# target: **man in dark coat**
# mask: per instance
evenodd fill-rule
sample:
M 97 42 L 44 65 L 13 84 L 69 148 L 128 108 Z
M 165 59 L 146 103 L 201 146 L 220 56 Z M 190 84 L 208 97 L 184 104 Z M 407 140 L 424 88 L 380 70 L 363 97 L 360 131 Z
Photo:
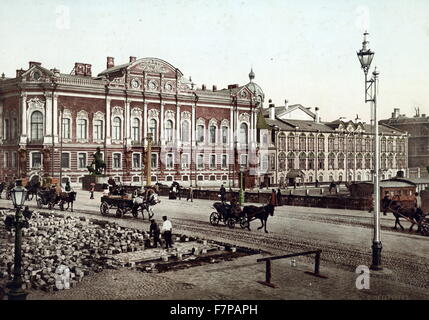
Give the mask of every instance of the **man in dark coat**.
M 225 202 L 226 200 L 226 190 L 223 184 L 222 184 L 220 188 L 220 198 L 222 202 Z
M 277 202 L 278 206 L 282 206 L 282 196 L 280 188 L 279 188 L 277 192 Z
M 160 238 L 160 229 L 158 225 L 155 221 L 155 219 L 151 219 L 150 230 L 150 237 L 154 236 L 153 237 L 154 243 L 153 245 L 156 249 L 158 242 L 162 248 L 162 244 Z
M 273 205 L 271 206 L 276 206 L 278 205 L 277 200 L 277 194 L 275 189 L 272 189 L 272 192 L 270 198 L 269 204 Z

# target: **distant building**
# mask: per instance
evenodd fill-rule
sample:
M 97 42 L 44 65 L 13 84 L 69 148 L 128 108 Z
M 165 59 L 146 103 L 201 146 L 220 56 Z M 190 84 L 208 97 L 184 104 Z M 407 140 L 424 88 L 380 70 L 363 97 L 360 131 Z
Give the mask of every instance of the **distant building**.
M 419 109 L 416 109 L 416 114 L 412 117 L 408 117 L 404 114 L 400 115 L 400 108 L 395 108 L 390 119 L 381 120 L 380 123 L 385 124 L 403 131 L 405 131 L 409 134 L 408 143 L 408 160 L 410 171 L 410 177 L 427 177 L 428 175 L 426 168 L 429 164 L 429 116 L 420 113 Z
M 319 183 L 332 181 L 339 182 L 372 181 L 373 159 L 373 135 L 371 126 L 363 122 L 358 118 L 353 121 L 343 118 L 330 122 L 321 122 L 318 107 L 314 111 L 299 104 L 287 105 L 287 100 L 284 106 L 276 107 L 270 103 L 268 109 L 263 109 L 263 119 L 258 119 L 258 127 L 266 129 L 260 129 L 260 144 L 261 170 L 259 177 L 260 181 L 266 184 L 290 184 L 295 182 L 314 183 L 317 179 Z M 379 125 L 381 149 L 380 166 L 382 173 L 380 179 L 388 179 L 396 176 L 399 171 L 407 171 L 407 134 L 400 130 L 384 125 Z M 262 148 L 265 144 L 266 148 Z

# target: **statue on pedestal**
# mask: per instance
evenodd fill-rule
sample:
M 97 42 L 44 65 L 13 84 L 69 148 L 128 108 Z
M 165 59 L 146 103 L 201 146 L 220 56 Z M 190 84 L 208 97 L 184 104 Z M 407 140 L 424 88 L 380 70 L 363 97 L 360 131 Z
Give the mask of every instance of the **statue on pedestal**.
M 90 174 L 95 175 L 102 175 L 102 171 L 106 169 L 106 165 L 103 159 L 103 156 L 101 152 L 100 147 L 97 147 L 96 151 L 93 155 L 94 159 L 93 160 L 89 166 L 87 166 L 87 168 Z

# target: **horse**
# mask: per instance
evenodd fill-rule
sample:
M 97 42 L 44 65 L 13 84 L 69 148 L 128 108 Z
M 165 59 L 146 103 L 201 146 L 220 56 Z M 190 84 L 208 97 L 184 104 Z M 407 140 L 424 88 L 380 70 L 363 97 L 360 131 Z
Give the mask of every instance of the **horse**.
M 59 200 L 59 206 L 61 210 L 62 211 L 67 210 L 69 209 L 71 203 L 71 212 L 73 212 L 73 203 L 76 199 L 76 194 L 78 193 L 73 191 L 71 192 L 63 192 L 58 196 L 57 200 Z M 64 204 L 67 203 L 67 207 L 68 208 L 64 209 Z
M 403 231 L 404 230 L 404 228 L 400 223 L 399 217 L 409 220 L 411 223 L 411 227 L 410 225 L 409 232 L 413 231 L 412 230 L 414 225 L 417 224 L 418 226 L 418 233 L 420 230 L 420 223 L 423 219 L 425 215 L 422 211 L 415 208 L 402 208 L 399 202 L 395 201 L 390 201 L 390 202 L 386 207 L 388 210 L 392 212 L 396 219 L 395 222 L 395 226 L 391 228 L 393 229 L 397 229 L 397 225 L 399 225 Z
M 27 200 L 31 201 L 36 194 L 37 197 L 37 194 L 40 188 L 41 187 L 39 182 L 35 183 L 30 183 L 30 182 L 26 185 L 27 193 Z
M 273 216 L 275 207 L 271 204 L 268 204 L 261 207 L 253 206 L 254 205 L 244 206 L 242 211 L 245 215 L 249 223 L 247 224 L 247 228 L 250 232 L 251 231 L 250 226 L 250 221 L 257 219 L 260 219 L 261 223 L 261 225 L 262 226 L 258 227 L 258 230 L 264 227 L 265 234 L 266 233 L 268 233 L 267 228 L 266 230 L 267 220 L 269 215 Z

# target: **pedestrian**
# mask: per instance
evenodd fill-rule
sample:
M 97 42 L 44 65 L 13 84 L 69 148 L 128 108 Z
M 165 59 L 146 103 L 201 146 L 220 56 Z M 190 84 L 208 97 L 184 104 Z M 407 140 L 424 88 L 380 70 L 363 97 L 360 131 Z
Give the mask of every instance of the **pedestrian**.
M 277 204 L 278 206 L 282 206 L 282 196 L 280 188 L 279 188 L 277 192 Z
M 181 199 L 181 194 L 182 188 L 178 183 L 177 188 L 177 195 L 179 199 L 180 201 Z
M 171 222 L 167 219 L 167 216 L 163 216 L 162 219 L 163 219 L 163 223 L 161 231 L 162 235 L 163 234 L 165 242 L 166 242 L 166 248 L 168 251 L 168 248 L 172 248 L 172 226 Z
M 150 226 L 150 230 L 149 233 L 151 238 L 153 235 L 153 247 L 156 248 L 157 248 L 157 244 L 159 243 L 161 248 L 162 248 L 162 243 L 160 237 L 160 229 L 158 225 L 155 220 L 156 219 L 151 219 L 150 222 L 151 222 Z
M 66 192 L 68 193 L 72 191 L 72 189 L 70 185 L 70 181 L 68 180 L 67 180 L 65 188 L 65 192 Z
M 382 205 L 383 215 L 387 216 L 386 215 L 386 212 L 391 202 L 390 195 L 389 191 L 387 191 L 386 190 L 385 195 L 382 201 Z
M 223 184 L 222 184 L 220 188 L 220 198 L 223 204 L 226 200 L 226 190 Z
M 193 201 L 193 189 L 191 185 L 189 188 L 189 192 L 187 197 L 187 201 L 191 200 L 192 203 Z
M 90 186 L 90 199 L 94 199 L 95 184 L 93 183 L 91 183 Z
M 319 182 L 317 178 L 315 181 L 315 187 L 318 188 L 319 186 Z
M 273 206 L 277 206 L 278 202 L 277 204 L 277 194 L 275 189 L 272 189 L 272 192 L 270 197 L 269 204 L 271 204 Z
M 297 185 L 296 180 L 294 180 L 293 183 L 294 189 L 296 189 Z

